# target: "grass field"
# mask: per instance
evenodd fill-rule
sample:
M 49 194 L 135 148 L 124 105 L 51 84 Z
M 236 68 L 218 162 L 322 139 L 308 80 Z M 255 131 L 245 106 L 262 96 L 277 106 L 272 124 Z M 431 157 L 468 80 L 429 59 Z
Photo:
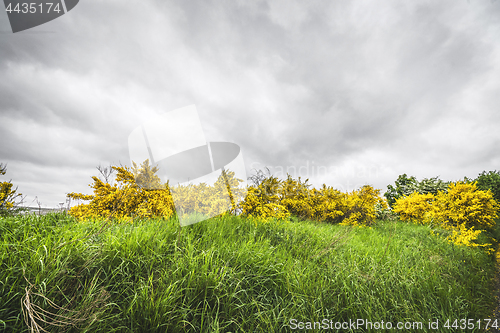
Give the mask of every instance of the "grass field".
M 38 325 L 50 332 L 260 332 L 289 332 L 308 322 L 339 323 L 361 319 L 373 322 L 390 322 L 395 329 L 397 322 L 422 323 L 422 330 L 415 326 L 402 332 L 453 332 L 442 327 L 447 319 L 491 319 L 495 304 L 493 280 L 495 275 L 495 260 L 480 249 L 458 247 L 430 234 L 430 227 L 391 221 L 378 221 L 372 228 L 359 228 L 310 222 L 275 222 L 265 223 L 237 217 L 215 218 L 180 229 L 176 220 L 142 220 L 133 224 L 111 225 L 102 229 L 103 221 L 77 222 L 67 215 L 59 213 L 39 217 L 32 215 L 0 219 L 0 332 L 28 332 Z M 346 329 L 341 332 L 382 332 L 366 325 Z M 437 320 L 441 329 L 429 329 L 429 323 Z

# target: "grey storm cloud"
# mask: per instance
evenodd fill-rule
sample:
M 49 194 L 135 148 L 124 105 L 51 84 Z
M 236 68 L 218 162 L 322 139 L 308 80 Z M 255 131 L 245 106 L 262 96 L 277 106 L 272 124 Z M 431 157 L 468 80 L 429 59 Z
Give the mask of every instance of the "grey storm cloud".
M 68 14 L 45 24 L 16 34 L 11 33 L 6 13 L 0 14 L 0 162 L 8 164 L 8 178 L 18 185 L 21 192 L 43 198 L 50 207 L 61 201 L 68 192 L 90 192 L 88 185 L 97 165 L 129 164 L 127 138 L 132 130 L 153 116 L 195 103 L 208 141 L 234 142 L 241 146 L 249 174 L 255 168 L 270 166 L 278 172 L 303 170 L 316 186 L 324 182 L 350 189 L 367 182 L 383 189 L 402 173 L 413 174 L 420 178 L 438 175 L 453 180 L 466 176 L 473 177 L 483 170 L 500 169 L 499 135 L 500 41 L 500 2 L 496 1 L 324 1 L 156 1 L 130 2 L 81 0 Z M 313 165 L 328 171 L 321 174 L 313 170 Z

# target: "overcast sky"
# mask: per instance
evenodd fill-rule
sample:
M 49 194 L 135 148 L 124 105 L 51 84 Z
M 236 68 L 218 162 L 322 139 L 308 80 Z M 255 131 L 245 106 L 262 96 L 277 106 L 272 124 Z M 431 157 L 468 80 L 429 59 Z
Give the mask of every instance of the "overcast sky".
M 268 1 L 162 1 L 82 0 L 75 8 L 58 19 L 22 32 L 12 33 L 6 12 L 0 12 L 0 162 L 8 164 L 7 174 L 1 180 L 11 180 L 26 197 L 25 205 L 36 206 L 35 195 L 44 207 L 56 207 L 68 192 L 93 193 L 88 186 L 99 165 L 129 164 L 127 138 L 134 129 L 149 118 L 192 104 L 196 105 L 207 140 L 232 142 L 240 145 L 248 174 L 267 166 L 279 177 L 287 173 L 308 178 L 315 187 L 325 183 L 347 192 L 368 183 L 384 191 L 402 172 L 420 178 L 438 176 L 444 180 L 458 180 L 465 176 L 474 178 L 483 170 L 500 170 L 500 1 L 483 0 L 415 1 L 296 1 L 290 0 Z

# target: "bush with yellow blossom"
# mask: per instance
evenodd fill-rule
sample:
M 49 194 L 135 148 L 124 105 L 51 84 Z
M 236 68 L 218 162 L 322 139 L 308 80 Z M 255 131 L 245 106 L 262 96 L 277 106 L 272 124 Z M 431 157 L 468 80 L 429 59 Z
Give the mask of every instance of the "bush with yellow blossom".
M 302 219 L 308 219 L 332 223 L 338 223 L 358 226 L 369 225 L 376 219 L 376 208 L 377 204 L 384 208 L 388 207 L 385 200 L 380 197 L 380 191 L 368 185 L 350 193 L 343 193 L 325 185 L 321 189 L 309 188 L 308 179 L 302 181 L 300 177 L 294 180 L 289 174 L 286 180 L 282 181 L 275 177 L 271 176 L 261 179 L 259 183 L 249 188 L 247 197 L 242 203 L 243 213 L 247 215 L 281 219 L 293 216 Z
M 490 231 L 495 225 L 495 220 L 498 216 L 499 205 L 494 199 L 492 194 L 489 190 L 487 191 L 478 190 L 476 183 L 464 182 L 449 183 L 447 192 L 439 191 L 436 195 L 432 194 L 419 194 L 415 192 L 408 196 L 397 199 L 393 210 L 400 215 L 401 220 L 409 220 L 424 224 L 435 223 L 451 232 L 447 239 L 456 244 L 474 247 L 478 246 L 487 247 L 492 244 L 483 244 L 477 243 L 480 234 L 484 231 Z
M 417 192 L 414 192 L 408 196 L 396 199 L 393 209 L 395 213 L 399 214 L 400 219 L 404 221 L 411 221 L 417 223 L 428 224 L 432 219 L 434 215 L 434 207 L 435 195 L 429 193 L 425 194 L 421 194 Z
M 356 226 L 369 225 L 375 220 L 377 207 L 387 208 L 387 204 L 380 196 L 380 191 L 368 185 L 350 193 L 343 193 L 325 185 L 319 189 L 312 188 L 307 179 L 303 181 L 300 177 L 294 180 L 289 174 L 286 180 L 281 180 L 274 176 L 260 177 L 258 181 L 244 189 L 239 186 L 242 180 L 235 178 L 235 172 L 224 170 L 212 187 L 204 183 L 196 185 L 179 185 L 175 187 L 169 187 L 168 183 L 162 184 L 156 173 L 159 168 L 150 166 L 148 159 L 140 167 L 133 163 L 132 169 L 125 167 L 112 167 L 117 173 L 115 186 L 105 183 L 96 177 L 92 177 L 94 182 L 90 185 L 94 191 L 93 195 L 73 193 L 67 195 L 74 199 L 82 199 L 90 202 L 71 208 L 70 214 L 79 218 L 92 217 L 111 217 L 121 220 L 129 220 L 134 217 L 149 217 L 158 216 L 169 218 L 177 214 L 202 214 L 208 216 L 218 215 L 223 212 L 257 218 L 261 220 L 286 220 L 292 216 L 299 218 Z
M 94 194 L 88 195 L 77 193 L 69 193 L 67 196 L 73 199 L 85 200 L 90 202 L 70 208 L 70 214 L 79 218 L 94 217 L 110 217 L 122 221 L 130 221 L 135 217 L 147 218 L 156 217 L 170 218 L 177 214 L 201 214 L 209 216 L 217 215 L 228 210 L 235 213 L 237 209 L 237 203 L 242 199 L 244 192 L 238 185 L 242 180 L 236 179 L 234 172 L 223 170 L 221 174 L 213 186 L 209 186 L 204 183 L 193 185 L 179 185 L 171 188 L 168 183 L 162 184 L 160 179 L 156 174 L 158 168 L 149 165 L 149 160 L 145 160 L 139 167 L 134 161 L 132 168 L 124 167 L 111 167 L 117 172 L 116 184 L 112 185 L 104 182 L 94 176 L 92 186 Z
M 116 180 L 116 184 L 112 185 L 103 182 L 97 177 L 92 177 L 94 183 L 89 185 L 93 189 L 94 195 L 87 195 L 79 193 L 69 193 L 67 196 L 73 199 L 88 201 L 90 203 L 80 204 L 71 208 L 69 213 L 78 218 L 88 218 L 110 217 L 122 221 L 129 221 L 134 217 L 146 217 L 161 216 L 167 218 L 172 217 L 175 211 L 168 184 L 161 185 L 158 177 L 154 175 L 155 169 L 149 166 L 149 162 L 147 159 L 139 168 L 134 162 L 134 167 L 131 169 L 127 167 L 112 167 L 117 173 Z
M 16 199 L 22 195 L 19 193 L 17 193 L 17 189 L 13 189 L 13 184 L 9 181 L 7 182 L 0 182 L 0 216 L 6 216 L 14 213 L 16 204 Z M 0 163 L 0 175 L 6 175 L 6 165 Z

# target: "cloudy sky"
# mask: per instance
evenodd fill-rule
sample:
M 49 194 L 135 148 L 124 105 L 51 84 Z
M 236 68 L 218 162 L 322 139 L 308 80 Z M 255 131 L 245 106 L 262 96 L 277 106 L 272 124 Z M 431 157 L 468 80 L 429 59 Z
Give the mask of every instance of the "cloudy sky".
M 68 192 L 92 193 L 89 185 L 98 165 L 129 164 L 128 136 L 137 126 L 157 115 L 192 104 L 196 105 L 207 140 L 233 142 L 241 147 L 248 175 L 267 166 L 278 176 L 288 173 L 306 178 L 316 187 L 324 183 L 342 190 L 351 190 L 367 183 L 384 190 L 403 172 L 420 178 L 436 176 L 448 181 L 475 176 L 484 170 L 500 170 L 500 1 L 483 0 L 415 1 L 303 1 L 286 0 L 156 1 L 82 0 L 75 8 L 58 19 L 25 31 L 12 33 L 6 12 L 0 13 L 0 162 L 9 165 L 3 180 L 11 180 L 26 197 L 25 205 L 34 206 L 35 195 L 43 207 L 56 207 Z

